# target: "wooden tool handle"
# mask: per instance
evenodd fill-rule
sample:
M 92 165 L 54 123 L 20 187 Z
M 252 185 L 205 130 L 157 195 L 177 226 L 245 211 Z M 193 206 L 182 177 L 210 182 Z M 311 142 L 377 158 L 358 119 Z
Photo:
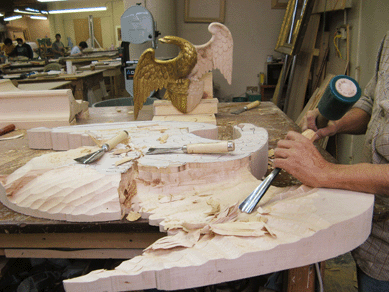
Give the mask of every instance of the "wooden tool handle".
M 0 129 L 0 136 L 12 131 L 15 130 L 15 125 L 13 124 L 9 124 L 11 125 L 8 125 Z
M 316 137 L 316 133 L 311 129 L 309 129 L 305 130 L 302 134 L 304 136 L 309 139 L 309 140 L 313 142 L 314 141 Z
M 233 141 L 219 141 L 221 142 L 209 143 L 202 143 L 190 144 L 186 145 L 186 152 L 192 154 L 198 154 L 203 153 L 201 154 L 212 153 L 223 153 L 227 152 L 232 151 L 235 149 L 235 145 Z
M 258 106 L 260 105 L 260 101 L 258 100 L 253 102 L 252 102 L 246 106 L 248 110 Z
M 108 150 L 110 150 L 120 143 L 121 142 L 128 138 L 128 132 L 124 130 L 118 134 L 118 135 L 111 139 L 107 142 L 106 143 L 108 146 Z
M 325 128 L 327 125 L 329 121 L 327 118 L 326 118 L 321 114 L 319 114 L 316 118 L 316 125 L 318 129 Z

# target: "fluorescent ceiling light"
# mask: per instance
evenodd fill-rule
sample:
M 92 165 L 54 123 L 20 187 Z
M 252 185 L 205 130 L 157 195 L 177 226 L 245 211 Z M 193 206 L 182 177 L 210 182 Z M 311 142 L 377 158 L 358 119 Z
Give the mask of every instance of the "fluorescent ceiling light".
M 36 13 L 40 13 L 40 11 L 39 10 L 27 7 L 28 8 L 25 8 L 26 11 L 35 12 Z
M 4 21 L 10 21 L 22 18 L 22 16 L 20 15 L 17 15 L 13 16 L 4 18 Z
M 0 17 L 4 16 L 1 12 L 0 14 Z
M 92 7 L 82 8 L 68 9 L 54 10 L 50 10 L 49 13 L 50 14 L 70 13 L 86 12 L 97 11 L 104 11 L 108 9 L 104 6 L 105 7 Z
M 18 13 L 29 14 L 41 14 L 38 12 L 39 13 L 35 12 L 23 11 L 18 9 L 14 9 L 14 12 Z
M 44 14 L 48 14 L 48 11 L 46 11 L 42 10 L 41 13 Z
M 47 17 L 43 16 L 30 16 L 31 20 L 32 19 L 47 20 Z
M 65 1 L 67 0 L 38 0 L 38 2 L 54 2 Z

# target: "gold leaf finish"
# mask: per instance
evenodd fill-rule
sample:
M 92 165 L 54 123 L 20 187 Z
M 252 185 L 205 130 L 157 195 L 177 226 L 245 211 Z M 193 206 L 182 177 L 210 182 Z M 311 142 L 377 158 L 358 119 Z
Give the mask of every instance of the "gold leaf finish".
M 134 115 L 136 120 L 139 112 L 151 91 L 166 88 L 166 92 L 164 98 L 171 100 L 173 105 L 184 114 L 186 110 L 188 91 L 190 81 L 186 77 L 192 70 L 196 64 L 197 60 L 197 53 L 195 47 L 188 41 L 179 37 L 173 36 L 167 36 L 159 40 L 163 43 L 174 44 L 180 47 L 180 51 L 177 57 L 166 61 L 155 59 L 155 53 L 154 49 L 146 49 L 141 56 L 136 68 L 134 78 Z

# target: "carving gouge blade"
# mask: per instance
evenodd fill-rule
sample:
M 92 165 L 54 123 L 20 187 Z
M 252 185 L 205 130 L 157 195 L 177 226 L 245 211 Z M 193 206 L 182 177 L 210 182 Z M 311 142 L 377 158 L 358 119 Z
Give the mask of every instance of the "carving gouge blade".
M 279 168 L 275 168 L 260 184 L 239 206 L 239 209 L 243 212 L 247 213 L 251 213 L 262 198 L 270 186 L 272 182 L 277 176 L 279 173 L 281 169 Z M 306 130 L 301 134 L 313 142 L 315 139 L 316 134 L 313 130 L 307 129 L 309 130 Z
M 231 112 L 231 114 L 239 114 L 243 112 L 256 107 L 260 105 L 260 101 L 256 100 L 258 101 L 255 101 L 247 105 L 242 108 L 235 111 Z
M 281 169 L 279 168 L 275 168 L 262 182 L 239 206 L 239 209 L 243 212 L 247 213 L 251 213 L 264 195 L 274 179 L 277 176 Z
M 163 148 L 149 148 L 145 155 L 163 154 L 176 153 L 178 152 L 192 154 L 203 154 L 220 153 L 224 153 L 232 151 L 235 149 L 235 145 L 233 141 L 219 141 L 221 142 L 207 143 L 200 143 L 188 144 L 181 147 Z
M 128 132 L 124 130 L 104 144 L 100 149 L 90 154 L 80 157 L 73 159 L 76 161 L 83 164 L 89 164 L 101 158 L 105 152 L 109 151 L 115 147 L 121 142 L 128 138 Z

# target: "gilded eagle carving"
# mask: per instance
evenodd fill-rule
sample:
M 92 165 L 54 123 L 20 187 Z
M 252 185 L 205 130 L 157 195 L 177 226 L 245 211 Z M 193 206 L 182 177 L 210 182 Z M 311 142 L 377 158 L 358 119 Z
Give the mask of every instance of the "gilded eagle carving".
M 182 38 L 174 36 L 166 36 L 160 39 L 160 43 L 172 44 L 177 45 L 180 49 L 178 56 L 169 60 L 159 60 L 155 58 L 155 51 L 151 47 L 143 52 L 137 64 L 134 76 L 134 114 L 136 120 L 139 113 L 151 91 L 166 88 L 164 99 L 170 100 L 174 106 L 181 112 L 186 113 L 192 110 L 200 101 L 203 96 L 204 86 L 202 79 L 203 75 L 215 69 L 219 69 L 229 84 L 231 84 L 232 74 L 232 65 L 233 43 L 232 35 L 227 27 L 220 23 L 214 22 L 209 25 L 208 29 L 212 36 L 208 42 L 202 45 L 195 46 L 190 42 Z

